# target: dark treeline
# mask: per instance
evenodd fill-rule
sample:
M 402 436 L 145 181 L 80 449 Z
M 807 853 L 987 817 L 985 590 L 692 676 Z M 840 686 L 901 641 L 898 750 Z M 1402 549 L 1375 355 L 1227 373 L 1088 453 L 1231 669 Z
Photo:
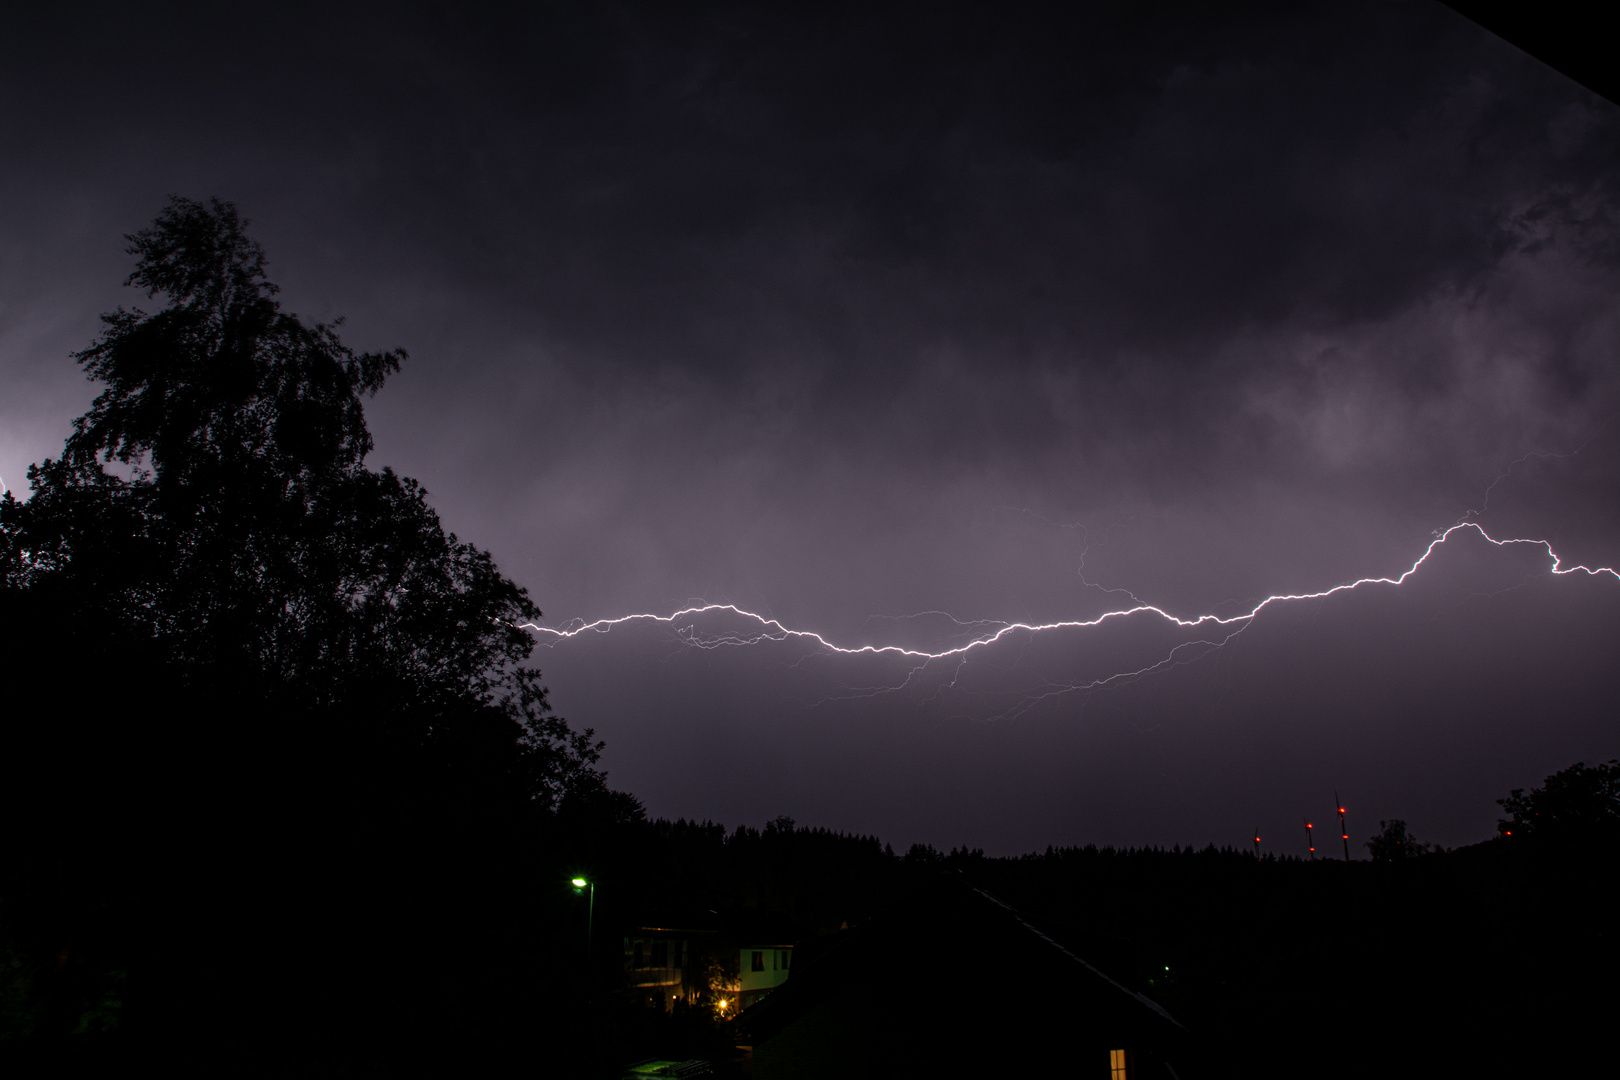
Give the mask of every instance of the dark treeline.
M 0 1065 L 11 1074 L 160 1066 L 167 1074 L 407 1074 L 610 1076 L 631 1059 L 665 1052 L 727 1058 L 728 1034 L 711 1013 L 638 1011 L 623 990 L 620 935 L 653 912 L 772 916 L 810 961 L 931 874 L 958 874 L 1017 907 L 1112 977 L 1166 1005 L 1206 1047 L 1208 1075 L 1340 1074 L 1551 1061 L 1585 1045 L 1615 998 L 1591 985 L 1618 960 L 1610 901 L 1620 818 L 1620 765 L 1576 766 L 1505 798 L 1499 839 L 1452 852 L 1432 851 L 1392 821 L 1366 845 L 1370 861 L 1259 859 L 1240 849 L 1062 847 L 1011 859 L 887 843 L 776 819 L 759 828 L 649 819 L 597 766 L 601 744 L 552 713 L 522 624 L 540 612 L 484 553 L 446 533 L 414 481 L 368 468 L 363 403 L 405 359 L 403 352 L 354 354 L 331 326 L 309 326 L 279 308 L 259 251 L 231 206 L 177 200 L 131 242 L 133 284 L 161 307 L 115 311 L 79 361 L 103 389 L 55 458 L 30 470 L 31 497 L 0 499 L 0 831 Z M 905 994 L 943 991 L 906 985 L 904 956 L 873 976 Z M 594 883 L 594 908 L 568 885 L 576 874 Z M 949 992 L 1016 994 L 1018 987 L 949 988 Z M 916 949 L 970 948 L 959 941 L 917 941 Z
M 891 890 L 898 874 L 893 852 L 874 837 L 842 834 L 819 828 L 799 828 L 791 818 L 780 817 L 759 830 L 741 825 L 728 836 L 720 824 L 658 821 L 652 825 L 664 863 L 648 879 L 648 886 L 708 908 L 759 909 L 777 912 L 795 921 L 809 933 L 826 933 L 852 921 L 864 921 Z

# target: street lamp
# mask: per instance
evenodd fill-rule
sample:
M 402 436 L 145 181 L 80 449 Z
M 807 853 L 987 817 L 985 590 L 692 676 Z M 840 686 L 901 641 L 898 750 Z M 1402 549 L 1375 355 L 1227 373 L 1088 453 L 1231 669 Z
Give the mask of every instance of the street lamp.
M 590 882 L 583 877 L 573 877 L 570 882 L 576 894 L 588 892 L 588 913 L 586 951 L 586 956 L 588 960 L 591 943 L 594 915 L 594 882 Z

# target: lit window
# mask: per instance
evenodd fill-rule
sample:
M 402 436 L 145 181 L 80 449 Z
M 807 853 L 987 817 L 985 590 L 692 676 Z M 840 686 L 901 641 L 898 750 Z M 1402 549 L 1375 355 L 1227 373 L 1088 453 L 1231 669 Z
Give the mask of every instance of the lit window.
M 751 970 L 757 972 L 763 972 L 765 968 L 763 959 L 764 955 L 764 951 L 753 951 L 752 958 Z
M 1126 1053 L 1124 1049 L 1110 1050 L 1110 1074 L 1111 1080 L 1127 1080 Z

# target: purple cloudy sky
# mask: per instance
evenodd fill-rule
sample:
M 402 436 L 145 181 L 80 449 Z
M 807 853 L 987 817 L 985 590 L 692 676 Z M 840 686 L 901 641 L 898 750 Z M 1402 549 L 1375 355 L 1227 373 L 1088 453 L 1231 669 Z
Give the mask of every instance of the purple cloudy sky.
M 94 337 L 98 312 L 132 302 L 121 235 L 148 223 L 170 193 L 234 200 L 267 250 L 286 307 L 314 320 L 345 315 L 351 345 L 407 348 L 413 358 L 368 411 L 382 464 L 423 480 L 449 528 L 489 549 L 556 624 L 730 602 L 847 645 L 898 643 L 937 651 L 1002 622 L 1086 618 L 1142 600 L 1183 616 L 1246 611 L 1262 598 L 1407 570 L 1435 534 L 1471 513 L 1495 535 L 1546 538 L 1574 561 L 1619 566 L 1620 111 L 1433 2 L 1236 7 L 940 5 L 439 5 L 61 8 L 12 18 L 0 60 L 0 475 L 17 488 L 95 393 L 67 357 Z M 1051 843 L 1243 843 L 1257 824 L 1277 851 L 1303 851 L 1301 815 L 1326 817 L 1339 790 L 1359 841 L 1388 816 L 1449 845 L 1489 836 L 1499 796 L 1572 762 L 1620 756 L 1620 581 L 1552 576 L 1535 550 L 1495 548 L 1458 533 L 1406 585 L 1272 607 L 1220 649 L 1140 615 L 1095 629 L 1016 634 L 953 662 L 839 657 L 802 640 L 703 649 L 691 643 L 758 627 L 722 617 L 625 626 L 536 649 L 560 712 L 607 738 L 606 766 L 656 814 L 758 823 L 776 814 L 886 838 L 1011 852 Z M 1077 686 L 1172 657 L 1170 669 L 1088 691 Z

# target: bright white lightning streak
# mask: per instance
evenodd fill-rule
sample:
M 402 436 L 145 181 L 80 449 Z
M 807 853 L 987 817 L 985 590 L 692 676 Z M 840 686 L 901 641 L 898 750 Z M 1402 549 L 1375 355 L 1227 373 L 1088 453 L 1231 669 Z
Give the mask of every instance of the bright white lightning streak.
M 1212 613 L 1184 619 L 1157 606 L 1143 603 L 1106 612 L 1092 618 L 1038 623 L 1002 623 L 992 632 L 937 652 L 895 645 L 839 645 L 813 631 L 790 628 L 776 620 L 731 604 L 712 603 L 692 606 L 664 615 L 640 613 L 586 622 L 580 620 L 557 628 L 528 623 L 520 625 L 538 635 L 564 640 L 589 632 L 607 633 L 617 626 L 633 622 L 673 623 L 706 614 L 729 613 L 759 624 L 755 633 L 731 633 L 714 636 L 683 635 L 688 644 L 708 648 L 794 639 L 806 640 L 833 654 L 887 656 L 927 662 L 962 657 L 976 650 L 986 649 L 1012 634 L 1087 629 L 1135 615 L 1149 614 L 1183 628 L 1216 627 L 1244 627 L 1269 606 L 1286 602 L 1322 599 L 1370 585 L 1400 585 L 1419 570 L 1437 548 L 1460 530 L 1472 530 L 1495 547 L 1533 546 L 1543 549 L 1552 562 L 1552 575 L 1586 574 L 1590 576 L 1610 575 L 1620 582 L 1620 571 L 1607 566 L 1595 567 L 1580 565 L 1565 567 L 1549 541 L 1518 538 L 1495 540 L 1477 523 L 1461 521 L 1435 536 L 1420 557 L 1397 577 L 1366 577 L 1316 592 L 1277 594 L 1266 597 L 1246 612 L 1224 617 Z M 1062 686 L 1052 689 L 1055 694 L 1099 686 L 1116 680 L 1145 674 L 1174 663 L 1179 649 L 1202 644 L 1216 649 L 1230 639 L 1230 634 L 1218 641 L 1183 643 L 1162 660 L 1135 672 L 1123 672 L 1080 686 Z

